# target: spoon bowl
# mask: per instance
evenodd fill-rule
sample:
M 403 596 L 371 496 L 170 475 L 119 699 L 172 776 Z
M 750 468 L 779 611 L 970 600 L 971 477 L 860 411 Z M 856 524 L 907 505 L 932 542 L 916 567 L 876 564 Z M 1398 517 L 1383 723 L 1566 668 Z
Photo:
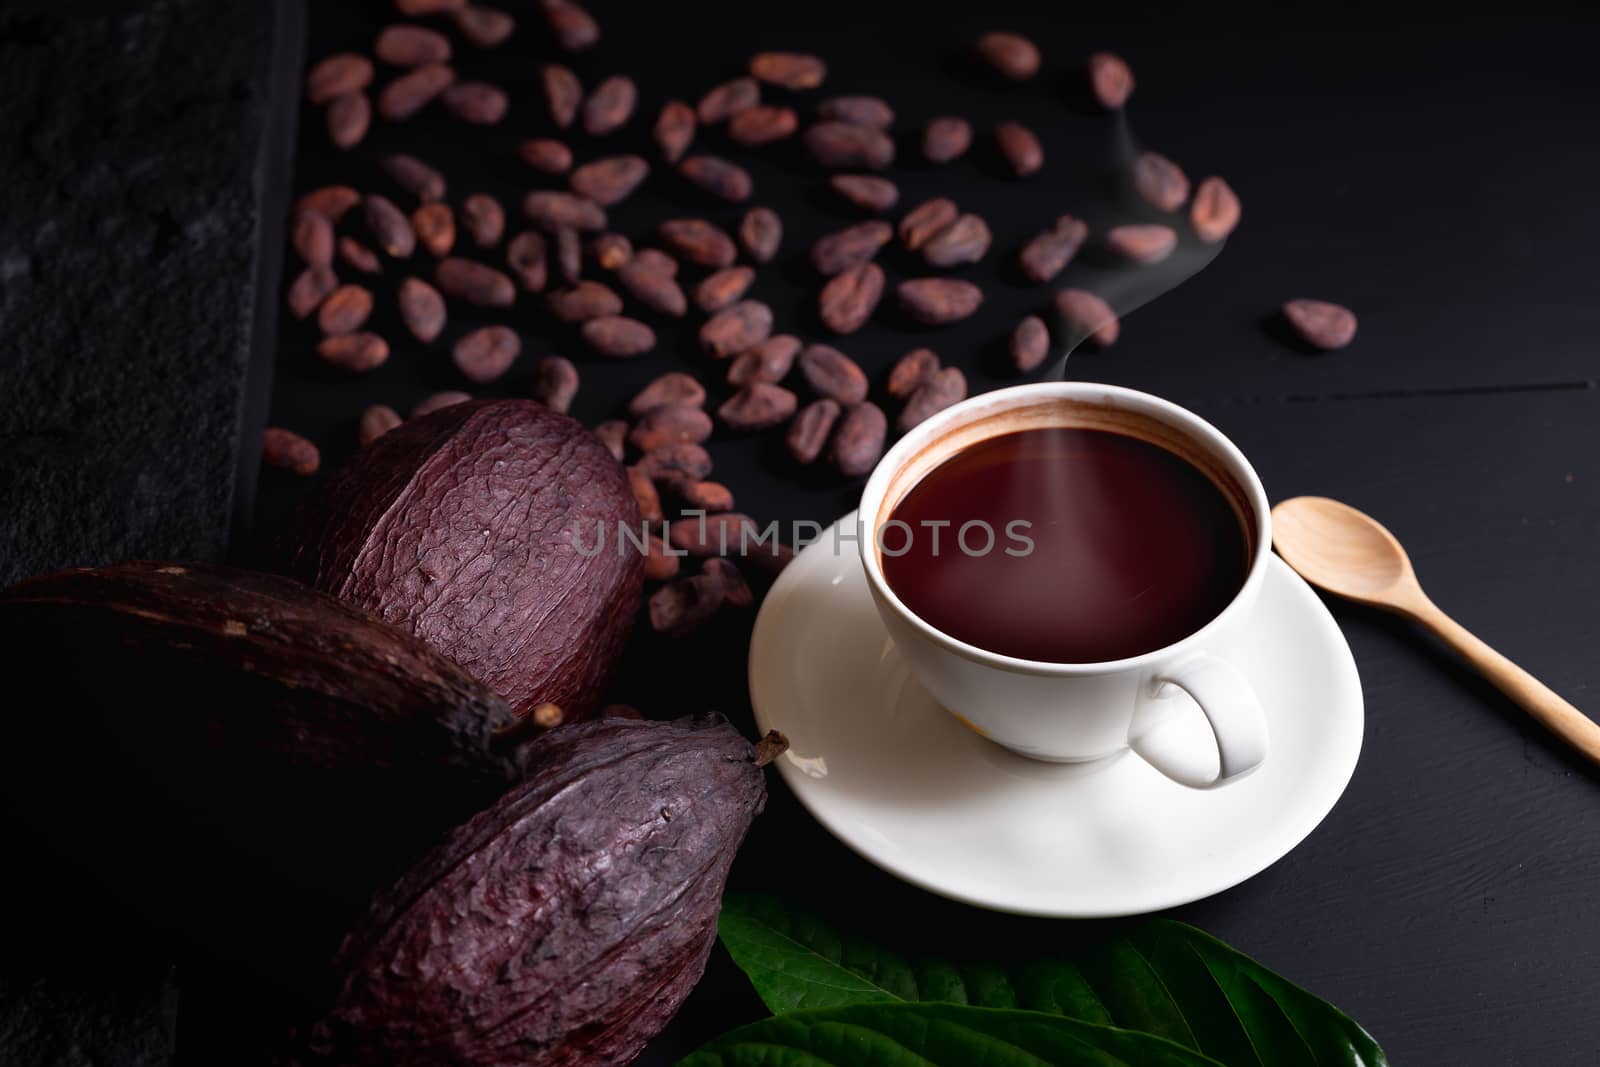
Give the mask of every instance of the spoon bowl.
M 1306 496 L 1283 501 L 1272 510 L 1273 543 L 1280 556 L 1310 582 L 1337 595 L 1373 605 L 1392 608 L 1396 599 L 1420 593 L 1410 561 L 1402 545 L 1384 526 L 1356 508 L 1330 498 Z

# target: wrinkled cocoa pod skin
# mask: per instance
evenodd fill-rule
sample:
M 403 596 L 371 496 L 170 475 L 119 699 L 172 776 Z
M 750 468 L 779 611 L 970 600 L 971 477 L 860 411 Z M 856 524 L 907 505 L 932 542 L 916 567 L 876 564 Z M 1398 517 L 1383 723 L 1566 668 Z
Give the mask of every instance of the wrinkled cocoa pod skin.
M 537 1064 L 546 1067 L 627 1063 L 672 1018 L 702 973 L 712 945 L 729 865 L 766 798 L 755 747 L 718 716 L 664 722 L 609 718 L 554 730 L 529 747 L 533 776 L 494 806 L 460 827 L 373 904 L 334 961 L 340 987 L 332 1008 L 311 1033 L 311 1048 L 330 1063 L 399 1067 Z
M 592 710 L 632 626 L 640 588 L 641 556 L 615 550 L 616 524 L 640 521 L 624 472 L 603 443 L 576 422 L 530 399 L 460 403 L 393 430 L 354 457 L 303 510 L 286 548 L 290 573 L 417 635 L 497 691 L 522 715 L 544 701 L 561 705 L 570 721 Z M 607 528 L 607 550 L 585 559 L 574 540 L 575 525 L 592 553 L 599 523 Z

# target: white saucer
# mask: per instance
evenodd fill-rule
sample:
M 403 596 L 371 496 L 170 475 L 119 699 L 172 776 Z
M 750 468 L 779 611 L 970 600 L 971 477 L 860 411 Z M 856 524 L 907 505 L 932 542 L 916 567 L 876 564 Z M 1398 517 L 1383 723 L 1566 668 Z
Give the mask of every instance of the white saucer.
M 1233 660 L 1255 686 L 1269 718 L 1270 750 L 1266 763 L 1250 776 L 1219 789 L 1198 792 L 1172 782 L 1129 752 L 1095 764 L 1046 764 L 1014 755 L 975 734 L 937 706 L 914 679 L 879 621 L 853 542 L 835 546 L 831 530 L 792 561 L 770 591 L 756 622 L 750 658 L 751 695 L 759 728 L 783 730 L 792 745 L 777 765 L 791 789 L 824 826 L 867 859 L 915 885 L 967 903 L 1021 914 L 1083 918 L 1138 914 L 1176 906 L 1232 888 L 1285 855 L 1320 823 L 1344 791 L 1357 762 L 1363 731 L 1363 700 L 1353 657 L 1335 622 L 1313 591 L 1280 560 L 1272 557 L 1253 632 Z M 1203 722 L 1199 710 L 1189 703 L 1183 713 Z

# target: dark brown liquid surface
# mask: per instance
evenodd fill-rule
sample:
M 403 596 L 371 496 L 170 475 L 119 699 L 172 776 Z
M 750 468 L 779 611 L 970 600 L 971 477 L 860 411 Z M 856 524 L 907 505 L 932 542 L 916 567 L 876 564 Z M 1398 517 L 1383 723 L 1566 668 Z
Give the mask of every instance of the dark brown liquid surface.
M 1201 471 L 1158 445 L 1109 431 L 1061 428 L 1020 431 L 981 441 L 944 462 L 913 487 L 890 516 L 911 526 L 884 529 L 882 563 L 889 586 L 914 613 L 944 633 L 990 651 L 1038 661 L 1090 664 L 1154 651 L 1191 634 L 1219 614 L 1242 587 L 1248 564 L 1248 539 L 1239 519 L 1222 491 Z M 980 528 L 969 529 L 964 553 L 956 537 L 962 525 L 977 519 L 994 530 L 993 550 L 981 554 L 987 538 Z M 943 521 L 936 546 L 928 523 Z

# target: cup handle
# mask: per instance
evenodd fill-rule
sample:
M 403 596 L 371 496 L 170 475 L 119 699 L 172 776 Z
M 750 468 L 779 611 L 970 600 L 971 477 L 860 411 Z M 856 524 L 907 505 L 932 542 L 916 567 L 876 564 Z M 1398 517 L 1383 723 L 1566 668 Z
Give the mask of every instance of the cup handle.
M 1202 710 L 1215 742 L 1219 771 L 1213 775 L 1209 758 L 1196 760 L 1194 731 L 1183 729 L 1183 720 L 1171 718 L 1130 740 L 1131 747 L 1154 768 L 1180 784 L 1200 789 L 1214 788 L 1240 778 L 1257 768 L 1265 759 L 1268 746 L 1267 727 L 1261 705 L 1251 685 L 1234 666 L 1214 656 L 1203 653 L 1152 679 L 1153 690 L 1170 683 L 1184 690 Z

